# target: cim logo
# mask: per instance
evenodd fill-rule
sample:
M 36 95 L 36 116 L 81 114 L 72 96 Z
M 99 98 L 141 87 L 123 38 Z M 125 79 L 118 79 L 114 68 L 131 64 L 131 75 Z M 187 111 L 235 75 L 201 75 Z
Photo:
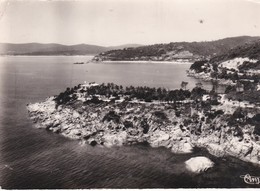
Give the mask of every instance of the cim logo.
M 260 184 L 260 177 L 255 176 L 251 176 L 248 174 L 244 175 L 241 175 L 240 178 L 243 178 L 245 183 L 250 184 Z

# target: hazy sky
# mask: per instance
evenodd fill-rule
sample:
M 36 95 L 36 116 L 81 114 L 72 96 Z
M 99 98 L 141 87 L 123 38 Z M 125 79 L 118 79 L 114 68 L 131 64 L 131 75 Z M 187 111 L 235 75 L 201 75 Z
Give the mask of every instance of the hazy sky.
M 23 43 L 31 42 L 50 43 L 73 44 L 83 43 L 101 45 L 117 45 L 129 43 L 149 44 L 158 43 L 165 43 L 177 41 L 200 41 L 220 39 L 225 37 L 245 35 L 256 36 L 260 36 L 260 1 L 256 0 L 114 0 L 48 1 L 16 1 L 14 0 L 6 1 L 0 0 L 0 42 Z

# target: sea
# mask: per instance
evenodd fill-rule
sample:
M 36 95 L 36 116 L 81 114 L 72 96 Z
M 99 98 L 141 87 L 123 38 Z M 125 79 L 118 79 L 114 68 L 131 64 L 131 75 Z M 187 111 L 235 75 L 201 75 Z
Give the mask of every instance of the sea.
M 82 145 L 79 141 L 71 140 L 60 135 L 41 129 L 36 128 L 28 116 L 26 104 L 44 101 L 47 97 L 59 94 L 68 87 L 73 87 L 81 83 L 87 82 L 106 83 L 111 82 L 125 86 L 137 86 L 164 87 L 168 89 L 174 89 L 179 88 L 182 81 L 188 82 L 187 88 L 192 89 L 199 80 L 187 76 L 186 72 L 191 63 L 182 64 L 170 63 L 146 63 L 140 62 L 128 63 L 124 62 L 90 63 L 92 56 L 1 56 L 0 61 L 0 187 L 4 189 L 77 189 L 100 188 L 260 188 L 259 184 L 247 184 L 242 177 L 243 175 L 260 176 L 260 168 L 232 157 L 217 158 L 202 149 L 196 148 L 192 154 L 175 154 L 165 148 L 153 148 L 145 144 L 108 148 L 96 146 Z M 205 156 L 211 159 L 215 164 L 213 168 L 199 174 L 194 174 L 186 170 L 184 161 L 196 156 Z M 212 84 L 202 82 L 206 89 L 210 89 Z M 84 62 L 87 64 L 72 64 L 76 62 Z

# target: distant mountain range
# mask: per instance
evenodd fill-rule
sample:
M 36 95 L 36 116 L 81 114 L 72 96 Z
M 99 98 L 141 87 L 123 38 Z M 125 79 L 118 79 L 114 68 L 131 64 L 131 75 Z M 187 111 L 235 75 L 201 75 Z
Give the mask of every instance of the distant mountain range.
M 10 43 L 0 43 L 0 55 L 95 55 L 105 51 L 116 49 L 121 49 L 131 47 L 135 47 L 140 46 L 142 45 L 134 44 L 129 44 L 117 46 L 112 46 L 108 47 L 92 45 L 85 44 L 69 45 L 56 44 L 52 43 L 48 44 L 34 43 L 14 44 Z
M 200 42 L 173 42 L 166 44 L 158 44 L 146 46 L 142 46 L 131 48 L 126 48 L 118 50 L 111 50 L 101 53 L 94 58 L 95 61 L 104 61 L 109 60 L 107 61 L 125 60 L 129 61 L 134 60 L 141 60 L 164 61 L 185 60 L 194 61 L 204 59 L 209 59 L 215 56 L 223 54 L 234 48 L 242 45 L 254 43 L 255 41 L 260 40 L 260 37 L 241 36 L 237 37 L 232 37 L 214 41 Z

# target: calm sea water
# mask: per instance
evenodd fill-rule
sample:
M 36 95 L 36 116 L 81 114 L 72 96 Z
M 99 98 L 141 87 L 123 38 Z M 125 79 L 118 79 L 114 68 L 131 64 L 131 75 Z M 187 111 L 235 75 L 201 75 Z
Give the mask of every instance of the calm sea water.
M 123 85 L 144 85 L 154 87 L 163 87 L 171 89 L 179 88 L 181 80 L 189 82 L 188 88 L 192 88 L 197 81 L 195 79 L 186 77 L 185 70 L 189 69 L 189 64 L 182 65 L 164 64 L 152 64 L 136 63 L 132 64 L 120 63 L 107 63 L 76 65 L 72 63 L 90 60 L 91 57 L 52 56 L 42 57 L 34 57 L 19 56 L 15 57 L 0 57 L 0 186 L 7 189 L 60 188 L 152 188 L 202 187 L 257 187 L 257 185 L 248 185 L 244 183 L 240 176 L 248 173 L 252 175 L 259 176 L 260 169 L 249 164 L 230 157 L 218 159 L 201 150 L 197 150 L 191 154 L 176 155 L 163 148 L 155 149 L 145 145 L 111 148 L 92 147 L 86 145 L 82 146 L 77 141 L 73 141 L 56 134 L 40 129 L 36 129 L 28 117 L 26 107 L 26 103 L 41 101 L 49 96 L 56 95 L 68 87 L 72 87 L 84 81 L 94 81 L 98 83 L 107 82 L 112 82 Z M 214 168 L 200 175 L 194 175 L 185 170 L 184 161 L 193 156 L 203 156 L 207 156 L 216 163 Z M 210 88 L 210 84 L 204 84 L 205 88 Z

